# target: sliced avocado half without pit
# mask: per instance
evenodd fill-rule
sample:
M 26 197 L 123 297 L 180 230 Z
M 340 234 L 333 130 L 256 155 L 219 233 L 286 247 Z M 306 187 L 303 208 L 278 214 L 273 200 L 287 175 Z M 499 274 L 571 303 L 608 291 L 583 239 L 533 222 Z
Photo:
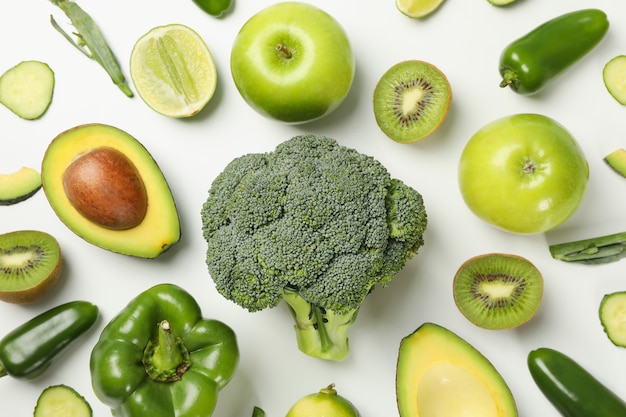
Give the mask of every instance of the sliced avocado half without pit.
M 506 382 L 490 361 L 472 345 L 453 332 L 439 325 L 432 323 L 424 323 L 415 331 L 401 340 L 397 364 L 396 389 L 400 417 L 465 416 L 498 417 L 518 417 L 516 403 Z

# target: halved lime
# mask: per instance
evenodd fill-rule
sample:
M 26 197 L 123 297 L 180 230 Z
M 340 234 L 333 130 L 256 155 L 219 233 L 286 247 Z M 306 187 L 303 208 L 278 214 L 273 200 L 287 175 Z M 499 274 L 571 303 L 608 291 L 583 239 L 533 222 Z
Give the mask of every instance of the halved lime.
M 396 0 L 396 6 L 400 12 L 412 18 L 422 18 L 427 16 L 434 12 L 445 0 Z
M 171 24 L 153 28 L 136 41 L 131 53 L 130 66 L 130 75 L 138 94 L 148 106 L 157 112 L 166 116 L 178 118 L 193 116 L 203 109 L 215 92 L 217 81 L 216 67 L 210 50 L 200 35 L 190 27 L 180 24 Z
M 606 87 L 610 94 L 622 105 L 626 105 L 626 55 L 619 55 L 609 60 L 605 65 L 603 69 L 603 80 Z

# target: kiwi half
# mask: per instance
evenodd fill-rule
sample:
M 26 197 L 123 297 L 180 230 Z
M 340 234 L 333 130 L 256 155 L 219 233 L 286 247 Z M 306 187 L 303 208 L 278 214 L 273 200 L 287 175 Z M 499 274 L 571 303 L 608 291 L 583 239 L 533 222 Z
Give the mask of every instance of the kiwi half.
M 44 296 L 58 280 L 61 271 L 62 263 L 61 249 L 57 240 L 52 236 L 45 232 L 33 230 L 20 230 L 0 235 L 0 300 L 17 304 L 24 304 L 36 301 Z
M 373 98 L 373 105 L 376 122 L 380 128 L 388 137 L 397 142 L 404 143 L 412 143 L 422 140 L 437 130 L 445 119 L 448 113 L 452 98 L 452 92 L 449 81 L 443 72 L 433 65 L 427 62 L 419 60 L 408 60 L 396 64 L 387 70 L 380 79 L 375 88 Z
M 531 319 L 536 313 L 540 305 L 543 294 L 543 277 L 540 271 L 527 259 L 516 255 L 497 253 L 490 253 L 471 258 L 464 262 L 458 270 L 453 280 L 453 294 L 455 303 L 462 314 L 471 322 L 480 327 L 488 329 L 509 329 L 522 325 Z

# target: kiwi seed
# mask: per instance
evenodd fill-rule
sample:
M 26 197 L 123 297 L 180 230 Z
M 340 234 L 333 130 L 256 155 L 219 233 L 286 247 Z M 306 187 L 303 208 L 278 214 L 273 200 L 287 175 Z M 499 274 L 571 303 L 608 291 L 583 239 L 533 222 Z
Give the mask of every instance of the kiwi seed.
M 434 132 L 439 128 L 446 117 L 451 103 L 452 93 L 447 77 L 436 67 L 428 62 L 417 60 L 408 60 L 396 64 L 386 71 L 380 79 L 374 91 L 373 104 L 376 121 L 381 130 L 392 140 L 402 143 L 412 143 L 422 140 Z
M 0 235 L 0 300 L 11 303 L 24 304 L 36 301 L 44 296 L 58 280 L 61 271 L 62 257 L 58 241 L 52 236 L 44 232 L 33 230 L 20 230 Z
M 541 272 L 529 261 L 521 256 L 498 253 L 491 253 L 473 257 L 463 263 L 456 273 L 453 283 L 453 294 L 455 303 L 462 314 L 471 322 L 480 327 L 488 329 L 510 329 L 525 323 L 533 317 L 539 308 L 543 293 L 543 278 Z

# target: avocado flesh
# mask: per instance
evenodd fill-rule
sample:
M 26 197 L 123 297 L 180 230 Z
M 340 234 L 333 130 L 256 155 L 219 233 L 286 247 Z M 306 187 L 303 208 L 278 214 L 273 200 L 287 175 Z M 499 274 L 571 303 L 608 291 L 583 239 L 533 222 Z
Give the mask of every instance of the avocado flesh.
M 42 184 L 41 176 L 39 172 L 33 168 L 27 167 L 23 167 L 12 173 L 6 174 L 0 174 L 0 205 L 11 205 L 25 200 L 31 197 L 41 188 Z
M 109 251 L 142 258 L 156 258 L 180 240 L 181 229 L 177 208 L 169 186 L 161 170 L 146 148 L 132 136 L 116 127 L 100 124 L 88 124 L 74 127 L 58 135 L 49 145 L 44 156 L 41 172 L 44 192 L 51 206 L 61 221 L 71 230 L 86 241 Z M 141 223 L 131 229 L 117 230 L 103 227 L 83 216 L 71 203 L 64 188 L 64 174 L 68 166 L 80 155 L 100 147 L 111 147 L 120 151 L 134 164 L 145 185 L 148 202 L 148 209 Z
M 396 378 L 396 390 L 399 413 L 401 417 L 471 416 L 492 417 L 517 417 L 517 408 L 509 387 L 490 361 L 465 340 L 449 330 L 433 323 L 424 323 L 416 331 L 402 339 L 399 351 Z
M 613 170 L 622 176 L 626 178 L 626 149 L 621 148 L 614 151 L 609 154 L 604 158 L 604 162 L 608 164 Z

